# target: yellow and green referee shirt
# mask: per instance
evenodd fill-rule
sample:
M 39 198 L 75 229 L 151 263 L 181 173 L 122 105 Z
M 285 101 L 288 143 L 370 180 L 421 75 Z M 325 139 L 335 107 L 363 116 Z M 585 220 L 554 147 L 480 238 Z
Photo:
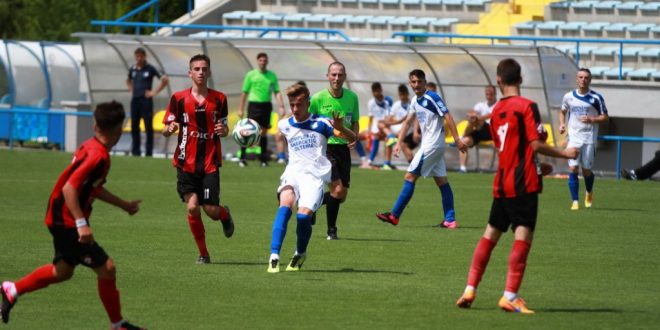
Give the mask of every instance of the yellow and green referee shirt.
M 313 95 L 311 99 L 309 110 L 310 113 L 327 117 L 331 119 L 333 118 L 333 113 L 338 113 L 344 120 L 344 126 L 349 129 L 351 129 L 353 123 L 359 121 L 359 104 L 357 94 L 350 90 L 345 88 L 343 88 L 341 97 L 337 98 L 333 96 L 327 88 Z M 347 140 L 333 136 L 328 139 L 328 144 L 348 144 Z
M 242 88 L 242 92 L 247 93 L 249 102 L 257 102 L 262 103 L 271 101 L 271 94 L 280 92 L 280 89 L 277 77 L 275 73 L 269 70 L 263 73 L 258 69 L 253 69 L 246 74 L 244 80 Z

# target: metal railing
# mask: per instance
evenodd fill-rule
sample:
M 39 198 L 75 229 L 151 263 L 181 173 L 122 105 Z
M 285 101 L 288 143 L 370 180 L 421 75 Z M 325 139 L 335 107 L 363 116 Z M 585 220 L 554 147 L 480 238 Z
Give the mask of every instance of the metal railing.
M 660 138 L 646 137 L 619 136 L 605 135 L 599 137 L 600 140 L 609 141 L 616 141 L 616 178 L 620 180 L 621 174 L 621 142 L 656 142 L 660 143 Z
M 106 28 L 110 26 L 127 27 L 135 27 L 135 34 L 140 34 L 141 28 L 165 28 L 178 29 L 201 30 L 208 33 L 212 31 L 242 31 L 242 37 L 245 37 L 245 33 L 251 31 L 257 31 L 261 32 L 257 37 L 262 38 L 269 33 L 274 32 L 281 38 L 283 33 L 289 32 L 298 33 L 309 33 L 314 34 L 315 39 L 319 40 L 318 35 L 321 34 L 326 35 L 326 40 L 333 36 L 338 36 L 346 41 L 350 41 L 350 37 L 340 30 L 333 29 L 301 28 L 273 27 L 232 26 L 222 25 L 196 24 L 176 24 L 158 23 L 136 22 L 128 22 L 108 21 L 92 20 L 91 25 L 101 27 L 101 32 L 106 34 Z
M 623 80 L 623 51 L 624 45 L 630 44 L 643 45 L 651 45 L 660 46 L 660 40 L 632 39 L 607 39 L 585 38 L 571 38 L 549 37 L 513 36 L 470 35 L 446 33 L 407 32 L 396 32 L 392 34 L 392 38 L 403 37 L 405 42 L 412 42 L 417 38 L 439 38 L 448 39 L 448 43 L 452 44 L 454 39 L 473 39 L 490 40 L 491 45 L 495 45 L 495 41 L 523 41 L 530 42 L 534 47 L 539 42 L 568 43 L 575 43 L 576 47 L 575 54 L 575 62 L 579 64 L 580 58 L 580 44 L 596 43 L 617 44 L 619 45 L 618 55 L 619 80 Z

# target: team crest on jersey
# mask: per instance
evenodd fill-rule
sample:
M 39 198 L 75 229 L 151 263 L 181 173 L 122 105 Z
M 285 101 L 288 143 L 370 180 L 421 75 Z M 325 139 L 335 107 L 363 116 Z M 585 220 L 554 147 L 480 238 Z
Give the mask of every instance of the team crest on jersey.
M 312 124 L 311 127 L 313 129 L 317 129 L 318 127 L 318 123 L 316 122 Z
M 174 114 L 170 114 L 167 119 L 168 122 L 174 121 L 175 120 L 175 116 Z
M 428 103 L 428 101 L 427 100 L 423 100 L 422 102 L 422 106 L 425 107 L 427 107 Z
M 595 103 L 595 99 L 593 98 L 589 98 L 589 102 L 590 104 L 594 104 Z

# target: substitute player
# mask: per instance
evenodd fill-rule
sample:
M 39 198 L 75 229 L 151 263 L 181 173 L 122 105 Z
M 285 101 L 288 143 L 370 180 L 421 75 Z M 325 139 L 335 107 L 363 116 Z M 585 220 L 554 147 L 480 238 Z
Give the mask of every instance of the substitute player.
M 453 193 L 447 178 L 446 167 L 444 159 L 445 145 L 445 138 L 444 123 L 447 122 L 447 127 L 457 143 L 456 147 L 462 152 L 466 151 L 467 147 L 459 138 L 453 118 L 441 97 L 436 93 L 426 89 L 426 76 L 422 70 L 416 69 L 409 73 L 409 85 L 416 95 L 411 102 L 409 113 L 402 125 L 393 153 L 397 156 L 409 127 L 416 118 L 421 129 L 421 145 L 410 164 L 404 177 L 404 185 L 400 194 L 390 212 L 376 213 L 377 219 L 397 226 L 400 217 L 413 195 L 417 179 L 421 176 L 427 177 L 432 176 L 440 190 L 442 197 L 442 204 L 444 212 L 444 220 L 440 222 L 440 226 L 451 229 L 456 227 Z
M 382 167 L 385 170 L 392 170 L 391 158 L 392 148 L 396 141 L 396 137 L 392 133 L 385 121 L 391 114 L 391 109 L 393 101 L 390 97 L 383 94 L 382 85 L 378 82 L 373 82 L 371 88 L 373 97 L 369 100 L 367 105 L 368 113 L 368 131 L 370 135 L 371 145 L 369 160 L 369 164 L 372 164 L 378 152 L 380 141 L 383 140 L 386 142 L 385 155 L 385 161 Z
M 584 203 L 586 208 L 591 208 L 593 200 L 593 188 L 595 177 L 591 170 L 594 164 L 598 131 L 598 123 L 605 122 L 609 119 L 604 99 L 602 95 L 590 89 L 591 73 L 589 69 L 581 68 L 576 75 L 577 89 L 565 94 L 563 100 L 559 118 L 560 122 L 559 133 L 562 134 L 568 130 L 568 147 L 575 147 L 580 149 L 580 155 L 578 159 L 568 161 L 569 171 L 568 187 L 572 198 L 571 210 L 579 210 L 579 186 L 578 171 L 581 166 L 585 182 L 586 194 Z M 568 127 L 565 123 L 568 116 Z
M 289 162 L 284 172 L 280 178 L 280 185 L 277 190 L 280 204 L 272 228 L 271 253 L 269 260 L 268 272 L 273 273 L 279 272 L 280 252 L 294 204 L 299 204 L 296 216 L 297 222 L 297 238 L 296 251 L 286 269 L 288 271 L 296 271 L 300 269 L 305 261 L 307 246 L 311 237 L 312 229 L 311 219 L 313 214 L 320 206 L 322 201 L 324 185 L 331 181 L 332 165 L 326 156 L 326 148 L 328 139 L 334 135 L 333 129 L 345 139 L 352 143 L 357 137 L 352 131 L 344 126 L 343 119 L 335 112 L 332 123 L 325 118 L 321 118 L 308 112 L 310 93 L 306 86 L 295 84 L 286 90 L 293 117 L 280 120 L 278 124 L 279 131 L 284 135 L 288 144 Z
M 138 212 L 140 200 L 124 200 L 104 188 L 110 165 L 109 151 L 118 141 L 122 133 L 122 127 L 125 116 L 124 108 L 119 102 L 99 103 L 94 112 L 94 137 L 86 141 L 76 150 L 72 161 L 60 175 L 50 196 L 45 219 L 45 223 L 52 235 L 55 252 L 53 261 L 36 269 L 30 274 L 15 282 L 4 281 L 0 291 L 2 295 L 1 316 L 4 323 L 9 321 L 10 312 L 17 302 L 19 296 L 44 288 L 52 284 L 69 280 L 73 275 L 76 267 L 81 264 L 93 270 L 97 275 L 98 293 L 111 323 L 111 329 L 141 329 L 124 320 L 121 312 L 120 297 L 116 285 L 116 268 L 113 261 L 95 240 L 89 221 L 91 215 L 93 200 L 98 199 L 121 209 L 132 215 Z
M 399 99 L 392 106 L 391 116 L 389 117 L 387 122 L 392 132 L 396 136 L 398 136 L 401 129 L 402 124 L 405 120 L 408 114 L 410 103 L 410 94 L 406 85 L 401 83 L 398 87 L 398 93 Z M 401 145 L 401 150 L 409 164 L 412 161 L 414 155 L 413 151 L 418 145 L 421 140 L 421 138 L 418 127 L 418 122 L 413 122 L 416 124 L 409 128 Z
M 541 169 L 536 154 L 540 153 L 551 157 L 574 158 L 578 156 L 578 150 L 574 148 L 560 150 L 553 148 L 541 141 L 548 137 L 540 137 L 539 132 L 544 132 L 536 103 L 520 96 L 520 85 L 522 81 L 520 64 L 512 59 L 504 59 L 497 65 L 497 81 L 503 96 L 493 110 L 491 120 L 491 132 L 495 146 L 498 150 L 499 162 L 493 185 L 493 201 L 486 229 L 475 250 L 468 275 L 467 285 L 463 294 L 457 302 L 459 308 L 469 308 L 475 299 L 477 288 L 485 271 L 492 252 L 501 236 L 510 226 L 514 233 L 514 243 L 510 255 L 504 295 L 499 301 L 498 306 L 507 312 L 532 313 L 518 293 L 526 266 L 527 257 L 531 247 L 537 217 L 538 197 L 542 189 Z
M 200 204 L 204 211 L 212 220 L 221 222 L 224 234 L 228 238 L 232 236 L 234 231 L 234 224 L 228 207 L 219 204 L 219 169 L 221 165 L 222 157 L 220 137 L 225 137 L 228 133 L 227 121 L 228 109 L 226 97 L 222 92 L 207 88 L 207 81 L 211 74 L 210 67 L 210 59 L 205 55 L 199 54 L 190 58 L 188 74 L 192 81 L 192 87 L 175 93 L 171 97 L 163 122 L 165 126 L 163 130 L 163 136 L 169 136 L 178 131 L 178 142 L 173 158 L 173 164 L 177 171 L 177 191 L 182 200 L 186 203 L 188 223 L 199 251 L 198 264 L 207 264 L 211 262 L 205 239 L 205 229 L 201 217 Z
M 336 114 L 343 118 L 343 122 L 346 127 L 353 131 L 356 137 L 359 133 L 359 106 L 357 95 L 352 91 L 343 87 L 346 77 L 346 68 L 341 62 L 333 62 L 328 67 L 327 76 L 330 86 L 312 96 L 309 109 L 310 113 L 332 118 Z M 327 225 L 327 240 L 337 240 L 337 221 L 340 205 L 345 201 L 350 183 L 351 159 L 349 147 L 355 147 L 356 141 L 350 143 L 342 137 L 333 136 L 328 139 L 327 156 L 332 165 L 331 181 L 329 187 L 329 191 L 324 196 L 324 201 L 326 205 Z

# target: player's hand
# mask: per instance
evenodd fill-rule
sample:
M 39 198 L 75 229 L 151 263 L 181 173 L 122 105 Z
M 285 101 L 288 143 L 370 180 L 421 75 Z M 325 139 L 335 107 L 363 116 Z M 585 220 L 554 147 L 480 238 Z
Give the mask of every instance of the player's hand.
M 400 150 L 401 148 L 400 143 L 398 140 L 397 142 L 394 146 L 392 150 L 392 153 L 395 158 L 399 158 Z
M 350 142 L 346 145 L 350 148 L 348 149 L 354 149 L 358 141 L 357 138 L 355 141 L 351 142 Z
M 572 159 L 576 159 L 579 155 L 579 149 L 572 147 L 571 147 L 564 150 L 564 156 L 567 158 Z
M 94 240 L 94 239 L 91 228 L 87 225 L 83 225 L 85 226 L 78 227 L 77 230 L 79 238 L 80 239 L 78 239 L 81 244 L 89 244 L 95 241 Z
M 463 139 L 457 139 L 456 142 L 456 146 L 459 150 L 460 152 L 465 153 L 468 151 L 468 146 L 461 140 Z
M 333 119 L 332 124 L 333 128 L 338 129 L 344 126 L 343 119 L 343 117 L 340 117 L 340 115 L 336 113 L 333 113 Z
M 157 95 L 154 91 L 150 90 L 146 90 L 148 91 L 145 91 L 145 97 L 148 98 L 152 98 Z
M 582 123 L 591 123 L 592 121 L 590 117 L 585 115 L 579 118 Z
M 216 123 L 214 127 L 214 132 L 221 137 L 223 137 L 227 136 L 228 132 L 228 128 L 227 125 L 220 123 Z
M 166 136 L 169 136 L 177 131 L 179 127 L 179 124 L 176 122 L 170 122 L 167 127 L 166 132 Z
M 564 124 L 561 124 L 559 127 L 559 132 L 560 134 L 564 134 L 566 132 L 566 128 Z
M 141 200 L 129 200 L 131 201 L 127 201 L 127 202 L 123 209 L 130 215 L 133 215 L 139 211 L 139 204 L 143 201 Z
M 244 111 L 243 109 L 239 109 L 238 114 L 239 119 L 243 119 L 244 117 Z

